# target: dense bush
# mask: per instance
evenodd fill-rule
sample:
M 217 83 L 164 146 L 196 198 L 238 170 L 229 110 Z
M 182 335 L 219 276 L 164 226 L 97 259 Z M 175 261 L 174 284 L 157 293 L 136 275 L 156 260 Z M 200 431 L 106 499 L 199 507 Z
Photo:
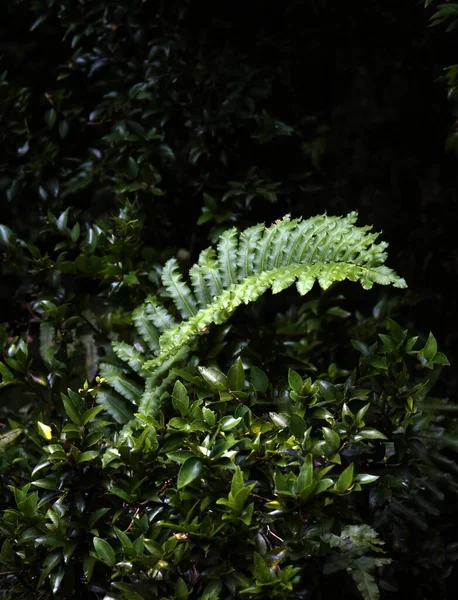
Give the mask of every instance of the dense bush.
M 40 349 L 45 372 L 32 372 L 25 340 L 3 338 L 3 385 L 22 383 L 29 392 L 42 385 L 44 397 L 38 405 L 23 404 L 20 422 L 9 416 L 10 431 L 3 436 L 2 485 L 5 489 L 0 560 L 5 565 L 4 595 L 11 598 L 52 592 L 57 597 L 160 598 L 305 597 L 324 597 L 339 584 L 344 598 L 356 588 L 365 599 L 379 597 L 376 576 L 382 589 L 396 590 L 418 573 L 419 560 L 430 573 L 418 588 L 427 595 L 432 571 L 435 575 L 434 589 L 455 558 L 454 545 L 424 533 L 426 521 L 440 515 L 440 506 L 458 491 L 457 470 L 446 449 L 456 447 L 455 419 L 443 419 L 454 406 L 430 396 L 431 380 L 422 374 L 425 368 L 437 374 L 437 367 L 447 363 L 431 334 L 423 345 L 388 318 L 384 333 L 373 339 L 383 320 L 383 304 L 374 309 L 375 323 L 367 319 L 353 325 L 359 334 L 351 345 L 362 357 L 348 361 L 348 338 L 319 351 L 323 333 L 352 316 L 337 304 L 323 310 L 316 300 L 277 316 L 275 326 L 247 326 L 244 335 L 230 326 L 191 341 L 201 327 L 227 320 L 238 303 L 253 301 L 271 284 L 275 293 L 298 280 L 298 290 L 305 294 L 316 278 L 324 288 L 342 278 L 360 279 L 367 288 L 374 282 L 405 284 L 383 265 L 384 249 L 365 228 L 357 229 L 352 215 L 346 219 L 320 218 L 302 222 L 283 220 L 269 228 L 252 227 L 236 242 L 231 232 L 221 238 L 217 263 L 205 250 L 199 261 L 202 277 L 192 281 L 204 308 L 192 318 L 190 293 L 170 260 L 162 274 L 164 284 L 185 319 L 180 329 L 152 297 L 132 315 L 139 334 L 122 335 L 133 343 L 114 342 L 114 352 L 134 370 L 126 370 L 104 346 L 108 360 L 96 382 L 58 393 L 70 381 L 68 348 L 75 352 L 79 328 L 87 324 L 75 315 L 66 320 L 68 307 L 41 300 L 47 315 L 40 325 Z M 206 306 L 205 291 L 211 277 L 231 293 L 224 301 L 224 290 Z M 165 321 L 155 370 L 148 376 L 148 357 L 158 344 L 158 320 Z M 281 265 L 299 244 L 308 251 L 303 259 Z M 228 269 L 242 268 L 240 283 L 230 284 Z M 143 400 L 138 377 L 147 378 Z M 341 570 L 352 576 L 336 583 Z M 105 408 L 114 420 L 103 417 Z M 117 392 L 106 389 L 107 381 Z

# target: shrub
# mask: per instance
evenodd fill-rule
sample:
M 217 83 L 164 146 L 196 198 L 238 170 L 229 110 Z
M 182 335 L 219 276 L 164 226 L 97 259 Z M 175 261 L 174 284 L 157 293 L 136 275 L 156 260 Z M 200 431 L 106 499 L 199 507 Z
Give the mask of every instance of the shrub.
M 457 447 L 455 406 L 429 395 L 442 365 L 448 364 L 431 334 L 421 342 L 384 315 L 379 304 L 372 319 L 358 319 L 330 294 L 278 313 L 273 330 L 262 314 L 262 299 L 253 305 L 254 323 L 242 314 L 243 335 L 237 327 L 237 317 L 197 338 L 199 318 L 186 313 L 182 299 L 190 297 L 172 261 L 162 271 L 167 294 L 175 301 L 184 321 L 158 338 L 156 314 L 173 316 L 151 298 L 132 314 L 139 336 L 126 325 L 119 328 L 125 341 L 112 345 L 121 362 L 107 348 L 103 377 L 60 392 L 57 373 L 64 368 L 45 335 L 61 317 L 57 306 L 48 313 L 49 324 L 42 326 L 42 360 L 48 367 L 48 376 L 33 373 L 55 406 L 22 407 L 22 424 L 10 411 L 9 430 L 1 437 L 4 508 L 0 518 L 4 598 L 36 597 L 51 593 L 57 598 L 206 598 L 265 597 L 292 598 L 360 595 L 366 599 L 379 598 L 379 590 L 402 590 L 406 580 L 427 598 L 434 573 L 434 591 L 455 557 L 454 545 L 432 534 L 441 510 L 457 492 L 457 468 L 447 453 Z M 323 287 L 346 276 L 371 286 L 372 282 L 405 284 L 384 265 L 384 245 L 374 245 L 375 236 L 354 225 L 354 215 L 345 219 L 317 218 L 302 222 L 284 220 L 267 229 L 254 228 L 236 238 L 234 231 L 224 235 L 219 243 L 218 263 L 198 261 L 203 279 L 193 279 L 195 293 L 200 292 L 207 326 L 227 320 L 238 302 L 226 305 L 221 314 L 222 290 L 205 301 L 204 288 L 211 274 L 223 278 L 222 264 L 239 267 L 243 250 L 251 249 L 249 271 L 223 283 L 233 303 L 246 274 L 253 279 L 252 295 L 241 300 L 255 300 L 270 284 L 276 292 L 298 279 L 304 293 L 317 277 Z M 32 384 L 26 342 L 3 335 L 2 384 Z M 289 263 L 279 257 L 298 240 L 304 240 L 309 228 L 314 258 Z M 152 351 L 147 344 L 156 344 L 153 374 L 149 391 L 156 402 L 139 402 Z M 343 325 L 347 335 L 323 347 L 324 337 Z M 418 565 L 428 569 L 429 576 L 418 578 Z M 255 257 L 265 255 L 267 262 L 260 268 Z M 257 242 L 245 243 L 257 231 Z M 78 319 L 66 326 L 80 328 Z

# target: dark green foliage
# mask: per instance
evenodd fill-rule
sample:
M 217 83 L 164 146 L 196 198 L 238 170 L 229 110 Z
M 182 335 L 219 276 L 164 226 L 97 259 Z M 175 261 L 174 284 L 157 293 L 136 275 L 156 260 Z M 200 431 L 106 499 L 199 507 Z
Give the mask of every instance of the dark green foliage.
M 453 181 L 436 173 L 448 119 L 433 90 L 438 68 L 424 24 L 429 15 L 418 2 L 392 4 L 369 0 L 362 7 L 319 0 L 283 3 L 225 4 L 187 2 L 9 0 L 0 22 L 0 193 L 3 199 L 0 232 L 0 302 L 4 308 L 0 333 L 0 596 L 7 599 L 106 600 L 230 600 L 234 598 L 435 599 L 447 596 L 446 581 L 457 558 L 458 410 L 441 372 L 448 362 L 428 327 L 440 324 L 439 345 L 447 354 L 454 341 L 443 298 L 453 298 L 456 262 L 438 213 L 454 224 Z M 393 264 L 408 280 L 412 291 L 379 293 L 373 283 L 404 287 L 404 281 L 385 266 L 385 247 L 368 228 L 355 226 L 356 210 L 394 243 Z M 436 34 L 455 22 L 456 2 L 427 2 Z M 452 67 L 446 73 L 453 98 L 456 73 Z M 402 211 L 415 196 L 416 214 Z
M 103 416 L 103 387 L 86 384 L 76 393 L 70 389 L 61 396 L 65 420 L 38 423 L 38 435 L 29 428 L 23 452 L 34 453 L 26 469 L 14 430 L 5 441 L 3 482 L 10 505 L 3 513 L 1 560 L 8 575 L 2 585 L 11 598 L 38 585 L 62 597 L 165 598 L 301 597 L 305 594 L 327 594 L 339 586 L 345 598 L 357 590 L 365 598 L 379 598 L 379 589 L 401 587 L 405 579 L 416 575 L 416 560 L 439 578 L 455 558 L 454 548 L 438 538 L 433 542 L 425 532 L 458 491 L 457 471 L 447 452 L 456 448 L 458 436 L 454 405 L 431 397 L 429 391 L 441 365 L 447 363 L 431 335 L 421 342 L 383 315 L 383 304 L 375 308 L 373 318 L 357 321 L 337 303 L 305 303 L 296 317 L 290 311 L 278 317 L 275 331 L 296 369 L 278 368 L 282 357 L 269 367 L 270 376 L 244 352 L 230 365 L 231 346 L 224 336 L 219 360 L 197 369 L 194 361 L 177 371 L 167 400 L 154 417 L 140 414 L 120 430 Z M 340 339 L 339 350 L 353 355 L 353 369 L 328 364 L 335 344 L 317 352 L 325 334 L 343 322 L 352 327 L 353 341 Z M 307 361 L 300 341 L 288 344 L 281 334 L 293 325 L 309 332 Z M 120 371 L 119 380 L 130 389 L 129 378 Z

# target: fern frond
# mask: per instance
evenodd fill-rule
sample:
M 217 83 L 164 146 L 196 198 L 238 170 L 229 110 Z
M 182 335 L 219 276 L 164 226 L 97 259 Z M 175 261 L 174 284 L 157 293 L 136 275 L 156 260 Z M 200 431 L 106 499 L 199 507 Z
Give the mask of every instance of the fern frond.
M 390 269 L 384 266 L 386 243 L 375 244 L 378 234 L 369 233 L 370 227 L 355 227 L 357 214 L 353 212 L 343 218 L 321 215 L 303 222 L 299 219 L 291 220 L 288 216 L 268 227 L 257 225 L 236 236 L 235 230 L 230 230 L 218 245 L 218 255 L 211 248 L 201 253 L 198 264 L 191 269 L 191 277 L 195 293 L 199 300 L 200 309 L 174 327 L 164 331 L 159 339 L 160 349 L 157 357 L 143 364 L 145 369 L 156 368 L 171 357 L 184 344 L 188 344 L 207 326 L 225 322 L 240 305 L 255 301 L 269 288 L 278 293 L 295 283 L 299 293 L 303 295 L 309 291 L 317 280 L 322 289 L 326 289 L 335 282 L 347 279 L 360 282 L 364 289 L 370 289 L 374 283 L 405 287 L 405 282 Z M 174 294 L 172 298 L 177 304 L 177 298 Z
M 208 291 L 203 290 L 203 292 L 210 296 L 212 299 L 222 292 L 223 288 L 218 267 L 218 263 L 216 259 L 216 253 L 213 248 L 209 248 L 201 252 L 198 261 L 198 265 L 200 268 L 204 279 L 208 287 Z
M 97 403 L 103 406 L 106 411 L 114 418 L 117 423 L 124 424 L 131 420 L 134 415 L 132 404 L 129 404 L 125 399 L 115 392 L 109 389 L 103 389 L 98 392 L 97 397 Z
M 142 365 L 145 361 L 145 357 L 140 351 L 126 343 L 122 342 L 113 342 L 112 345 L 114 351 L 116 355 L 121 361 L 125 362 L 136 372 L 140 374 L 143 373 Z
M 155 352 L 159 351 L 159 331 L 154 325 L 146 310 L 146 303 L 136 308 L 133 313 L 133 321 L 139 334 L 147 345 L 150 351 Z
M 176 326 L 176 321 L 172 315 L 161 305 L 155 297 L 149 296 L 145 301 L 144 307 L 147 315 L 156 329 L 160 332 L 162 332 Z
M 199 264 L 195 264 L 190 270 L 189 274 L 194 292 L 200 308 L 207 306 L 211 302 L 212 298 L 211 292 L 207 283 L 204 276 L 204 272 L 202 268 Z
M 265 229 L 264 224 L 259 224 L 245 230 L 240 234 L 237 261 L 237 265 L 239 277 L 239 281 L 247 277 L 251 274 L 251 265 L 253 264 L 257 250 L 258 242 L 262 235 Z
M 181 321 L 177 322 L 155 297 L 148 297 L 143 307 L 134 313 L 134 323 L 155 357 L 141 365 L 143 369 L 149 371 L 146 388 L 143 394 L 136 388 L 127 390 L 119 369 L 110 366 L 107 379 L 114 388 L 146 412 L 154 411 L 159 406 L 164 390 L 160 383 L 174 362 L 187 353 L 193 340 L 210 325 L 224 323 L 240 305 L 256 301 L 268 288 L 277 293 L 295 284 L 300 295 L 306 294 L 317 281 L 321 288 L 326 289 L 335 282 L 347 279 L 358 282 L 366 289 L 370 289 L 374 283 L 406 287 L 405 281 L 383 264 L 386 259 L 386 243 L 375 243 L 378 234 L 370 233 L 371 227 L 356 227 L 357 212 L 353 212 L 345 217 L 331 217 L 320 215 L 304 221 L 287 216 L 268 227 L 258 224 L 240 233 L 233 229 L 225 232 L 218 241 L 217 250 L 209 248 L 201 252 L 197 263 L 190 270 L 190 287 L 183 279 L 174 259 L 169 260 L 164 267 L 162 278 L 167 296 L 173 301 L 181 316 Z M 134 368 L 138 370 L 140 357 L 129 347 L 117 344 L 114 351 Z
M 237 256 L 238 234 L 236 227 L 223 232 L 218 243 L 218 261 L 222 286 L 226 288 L 237 282 Z
M 121 369 L 110 364 L 102 363 L 100 366 L 100 374 L 112 388 L 125 398 L 137 406 L 143 391 L 141 386 L 131 380 L 128 375 L 124 373 Z
M 197 303 L 189 287 L 184 282 L 177 263 L 176 259 L 172 258 L 165 264 L 162 275 L 162 280 L 163 284 L 177 308 L 183 318 L 187 318 L 193 316 L 197 311 Z

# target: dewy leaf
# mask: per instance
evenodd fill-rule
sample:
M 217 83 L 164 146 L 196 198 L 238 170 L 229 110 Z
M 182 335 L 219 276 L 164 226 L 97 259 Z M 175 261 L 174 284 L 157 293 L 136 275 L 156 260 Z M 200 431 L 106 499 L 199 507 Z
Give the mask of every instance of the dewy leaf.
M 196 457 L 191 457 L 184 462 L 181 467 L 178 474 L 177 484 L 177 488 L 181 489 L 185 487 L 191 483 L 200 476 L 203 470 L 203 464 L 202 460 Z

